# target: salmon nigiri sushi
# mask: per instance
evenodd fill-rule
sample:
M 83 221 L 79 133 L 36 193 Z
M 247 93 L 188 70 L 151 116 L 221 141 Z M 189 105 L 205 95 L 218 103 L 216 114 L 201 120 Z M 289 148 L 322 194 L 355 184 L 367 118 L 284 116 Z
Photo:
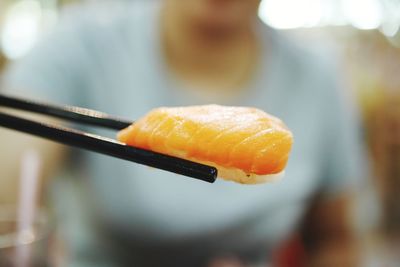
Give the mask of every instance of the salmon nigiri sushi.
M 173 107 L 169 108 L 164 107 L 153 110 L 130 126 L 118 133 L 118 140 L 129 145 L 205 164 L 216 167 L 220 178 L 246 184 L 255 184 L 270 181 L 281 177 L 286 166 L 293 141 L 293 137 L 291 133 L 281 120 L 255 108 L 245 107 L 234 107 L 215 105 L 205 105 L 203 106 Z

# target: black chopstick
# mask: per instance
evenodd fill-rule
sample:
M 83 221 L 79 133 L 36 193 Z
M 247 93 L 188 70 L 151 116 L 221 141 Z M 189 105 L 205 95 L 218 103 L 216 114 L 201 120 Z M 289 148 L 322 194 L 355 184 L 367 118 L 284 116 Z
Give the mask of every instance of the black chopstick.
M 82 108 L 73 106 L 61 106 L 38 102 L 30 100 L 8 96 L 0 94 L 0 106 L 42 114 L 71 121 L 88 125 L 97 126 L 115 130 L 120 130 L 127 127 L 134 122 L 113 117 L 105 113 L 89 109 Z
M 52 140 L 67 145 L 77 147 L 96 152 L 114 157 L 149 166 L 172 172 L 194 178 L 211 183 L 215 181 L 217 176 L 217 169 L 211 166 L 206 165 L 139 148 L 126 145 L 115 140 L 79 131 L 74 129 L 37 122 L 2 112 L 0 112 L 0 126 Z M 0 106 L 5 106 L 17 109 L 21 109 L 49 115 L 69 120 L 78 121 L 84 124 L 87 119 L 89 124 L 99 126 L 115 129 L 118 123 L 127 123 L 120 120 L 114 121 L 111 117 L 106 114 L 90 110 L 90 115 L 85 115 L 80 109 L 77 117 L 74 116 L 75 109 L 68 107 L 58 107 L 45 104 L 41 110 L 42 104 L 25 101 L 18 98 L 16 102 L 10 101 L 14 98 L 4 97 L 0 95 Z M 93 114 L 103 114 L 104 116 L 93 116 Z M 51 107 L 50 112 L 46 107 Z M 54 110 L 57 114 L 52 114 Z M 105 119 L 106 123 L 101 122 Z M 3 105 L 4 101 L 8 103 Z M 14 103 L 18 103 L 15 107 Z M 84 117 L 89 116 L 88 119 Z

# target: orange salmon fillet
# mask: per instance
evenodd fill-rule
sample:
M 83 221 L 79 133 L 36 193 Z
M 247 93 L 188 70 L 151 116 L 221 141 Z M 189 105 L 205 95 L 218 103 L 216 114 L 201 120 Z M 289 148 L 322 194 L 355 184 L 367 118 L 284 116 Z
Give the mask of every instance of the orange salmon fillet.
M 151 111 L 132 125 L 118 133 L 118 140 L 129 145 L 203 163 L 208 163 L 228 169 L 239 169 L 246 174 L 265 175 L 281 173 L 286 166 L 293 141 L 292 134 L 281 120 L 255 108 L 245 107 L 234 107 L 214 105 L 178 107 L 168 108 L 164 107 L 155 109 Z

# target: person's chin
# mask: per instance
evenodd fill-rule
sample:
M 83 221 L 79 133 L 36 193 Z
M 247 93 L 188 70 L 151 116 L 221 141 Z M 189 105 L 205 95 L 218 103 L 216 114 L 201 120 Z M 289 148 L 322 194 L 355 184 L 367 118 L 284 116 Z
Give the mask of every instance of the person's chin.
M 204 41 L 213 42 L 217 42 L 225 40 L 235 35 L 236 31 L 235 27 L 225 25 L 206 23 L 204 24 L 198 24 L 193 28 L 193 32 L 192 33 L 196 35 L 196 38 L 201 39 Z

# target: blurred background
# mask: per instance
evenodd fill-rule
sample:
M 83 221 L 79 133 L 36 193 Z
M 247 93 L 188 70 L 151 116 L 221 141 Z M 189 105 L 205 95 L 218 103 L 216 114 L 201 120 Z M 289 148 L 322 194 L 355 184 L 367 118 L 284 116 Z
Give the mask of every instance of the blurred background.
M 274 28 L 281 30 L 316 49 L 329 47 L 334 50 L 341 59 L 343 75 L 351 85 L 350 90 L 354 90 L 362 115 L 364 136 L 372 162 L 373 176 L 371 180 L 378 193 L 374 203 L 368 203 L 362 212 L 368 214 L 370 206 L 379 206 L 379 216 L 368 237 L 366 248 L 370 253 L 371 261 L 390 250 L 393 250 L 393 237 L 400 236 L 400 71 L 400 3 L 396 0 L 263 0 L 259 10 L 259 15 L 262 21 Z M 82 1 L 76 0 L 0 0 L 0 70 L 9 63 L 25 55 L 35 43 L 57 24 L 60 10 L 63 6 Z

